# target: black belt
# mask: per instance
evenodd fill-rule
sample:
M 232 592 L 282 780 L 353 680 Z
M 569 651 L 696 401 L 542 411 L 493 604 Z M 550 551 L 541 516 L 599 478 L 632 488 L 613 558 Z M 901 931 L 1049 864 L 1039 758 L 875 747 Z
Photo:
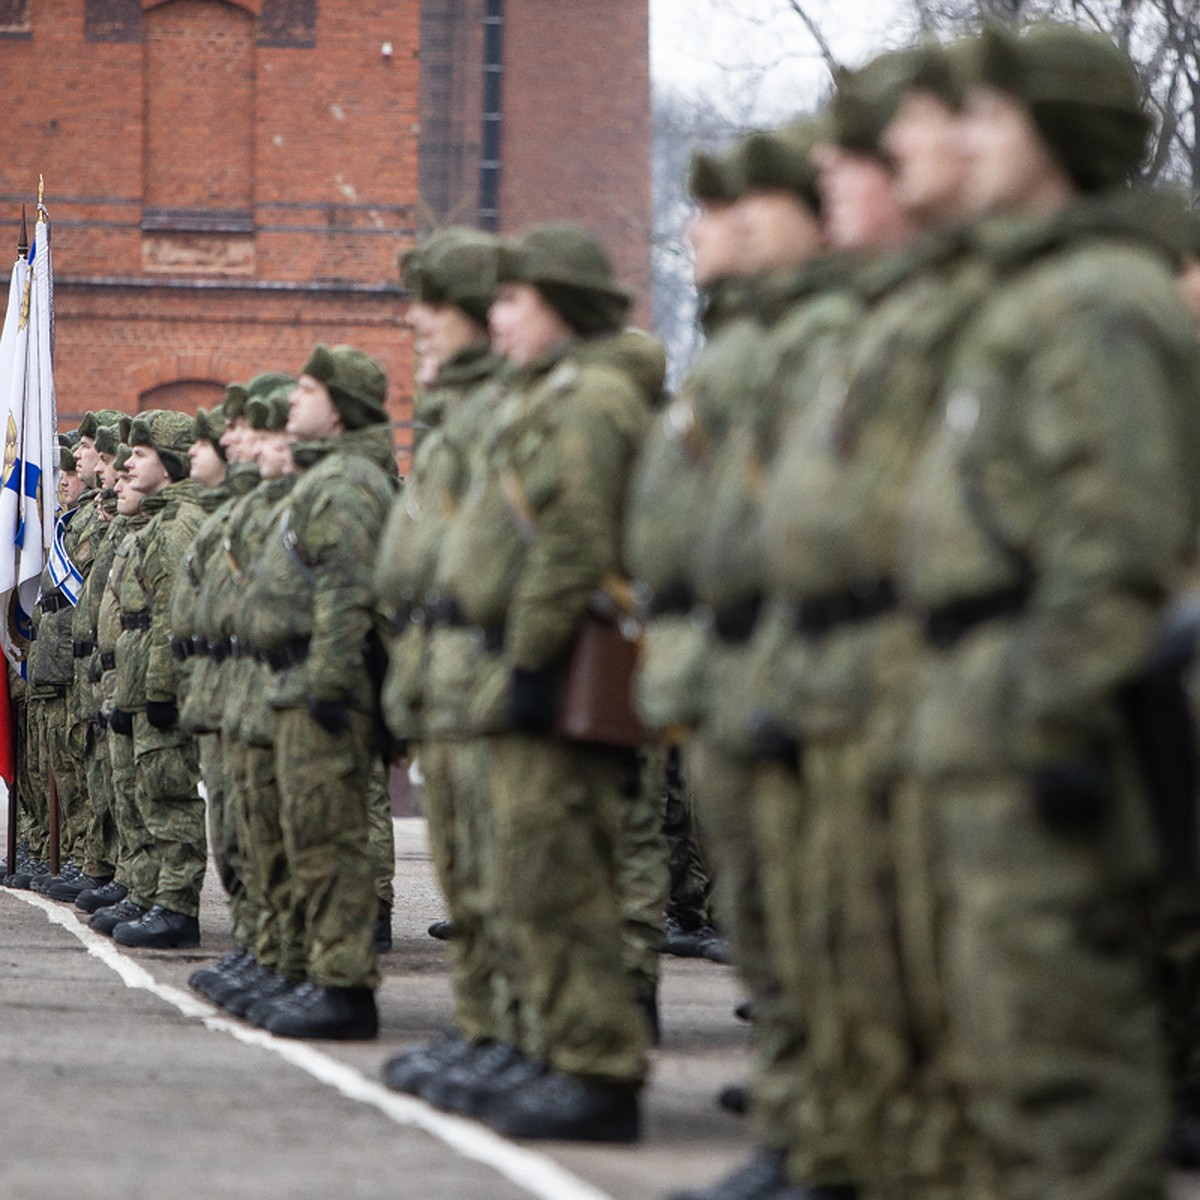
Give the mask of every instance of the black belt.
M 290 642 L 279 648 L 269 651 L 259 651 L 256 656 L 259 661 L 266 664 L 272 671 L 281 671 L 304 662 L 308 657 L 310 641 L 307 637 Z
M 43 613 L 55 613 L 72 605 L 67 597 L 60 592 L 56 592 L 46 596 L 42 597 L 37 604 Z
M 924 629 L 927 640 L 940 649 L 951 649 L 964 635 L 980 624 L 1013 615 L 1021 611 L 1027 603 L 1031 589 L 1028 581 L 1023 581 L 983 595 L 957 600 L 927 611 L 924 618 Z
M 178 662 L 182 663 L 197 653 L 196 643 L 190 638 L 177 638 L 173 636 L 168 640 L 173 658 Z
M 819 637 L 842 625 L 866 621 L 897 608 L 898 599 L 894 587 L 889 580 L 879 580 L 841 592 L 807 598 L 798 602 L 794 610 L 794 630 L 805 637 Z
M 120 622 L 122 631 L 139 630 L 149 630 L 151 623 L 151 614 L 147 611 L 137 613 L 121 615 Z
M 110 652 L 101 652 L 100 657 L 100 661 L 101 669 L 105 671 L 114 670 L 116 667 L 116 658 L 115 651 Z
M 714 612 L 713 625 L 719 639 L 725 643 L 735 645 L 745 644 L 751 637 L 756 626 L 763 604 L 762 596 L 757 594 L 744 600 Z
M 73 657 L 77 659 L 88 658 L 93 652 L 95 647 L 93 641 L 73 641 L 72 646 Z
M 219 665 L 232 655 L 232 645 L 229 637 L 218 641 L 207 640 L 205 652 Z
M 426 621 L 432 626 L 443 626 L 453 628 L 466 627 L 469 623 L 459 602 L 453 597 L 440 597 L 423 605 L 423 610 Z
M 676 614 L 685 614 L 695 606 L 695 599 L 689 587 L 681 581 L 675 581 L 660 588 L 654 589 L 649 606 L 649 616 L 654 617 Z

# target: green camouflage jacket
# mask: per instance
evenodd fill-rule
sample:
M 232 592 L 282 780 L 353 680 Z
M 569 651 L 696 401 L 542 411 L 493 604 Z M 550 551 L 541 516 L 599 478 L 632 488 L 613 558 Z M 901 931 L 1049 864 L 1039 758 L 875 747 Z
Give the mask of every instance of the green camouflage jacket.
M 299 660 L 275 673 L 272 700 L 279 708 L 303 705 L 308 697 L 347 704 L 360 711 L 370 711 L 376 699 L 364 663 L 369 634 L 379 631 L 373 588 L 373 559 L 396 486 L 390 427 L 378 425 L 347 432 L 318 443 L 296 445 L 292 453 L 302 473 L 286 500 L 278 508 L 278 519 L 249 570 L 245 601 L 248 633 L 257 651 L 269 654 L 294 651 Z

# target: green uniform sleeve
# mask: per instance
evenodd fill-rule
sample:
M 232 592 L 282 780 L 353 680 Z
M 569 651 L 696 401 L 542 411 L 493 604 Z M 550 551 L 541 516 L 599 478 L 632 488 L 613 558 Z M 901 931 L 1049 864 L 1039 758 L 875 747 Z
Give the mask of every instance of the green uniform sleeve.
M 160 521 L 148 543 L 142 566 L 144 587 L 148 590 L 151 610 L 151 622 L 147 637 L 146 697 L 148 701 L 165 702 L 174 700 L 177 692 L 177 665 L 170 650 L 170 603 L 173 584 L 188 549 L 199 528 L 204 515 L 199 506 L 183 505 L 168 521 Z

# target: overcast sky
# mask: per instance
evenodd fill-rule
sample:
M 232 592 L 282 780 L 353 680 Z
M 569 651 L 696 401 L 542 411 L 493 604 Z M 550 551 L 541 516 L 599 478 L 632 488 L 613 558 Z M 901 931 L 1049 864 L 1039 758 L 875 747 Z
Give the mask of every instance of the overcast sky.
M 764 118 L 812 108 L 827 88 L 829 76 L 813 38 L 786 0 L 650 0 L 652 73 L 656 86 L 714 93 L 746 107 L 750 115 Z M 854 65 L 885 46 L 906 40 L 908 31 L 900 19 L 901 0 L 806 0 L 805 9 L 823 32 L 835 56 L 846 65 Z

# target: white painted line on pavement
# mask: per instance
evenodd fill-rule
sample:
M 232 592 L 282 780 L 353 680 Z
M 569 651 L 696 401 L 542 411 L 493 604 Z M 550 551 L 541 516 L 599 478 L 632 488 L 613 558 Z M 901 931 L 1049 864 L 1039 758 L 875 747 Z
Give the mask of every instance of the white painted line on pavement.
M 145 990 L 172 1005 L 186 1017 L 202 1021 L 206 1027 L 275 1054 L 351 1099 L 372 1105 L 401 1125 L 418 1128 L 438 1138 L 464 1157 L 486 1165 L 541 1200 L 613 1200 L 609 1196 L 545 1156 L 505 1140 L 478 1123 L 439 1112 L 420 1100 L 395 1093 L 305 1042 L 281 1039 L 221 1015 L 213 1006 L 190 993 L 158 982 L 144 967 L 118 950 L 115 944 L 79 922 L 74 910 L 29 891 L 11 890 L 5 893 L 43 910 L 49 920 L 76 936 L 88 952 L 118 974 L 127 987 Z

